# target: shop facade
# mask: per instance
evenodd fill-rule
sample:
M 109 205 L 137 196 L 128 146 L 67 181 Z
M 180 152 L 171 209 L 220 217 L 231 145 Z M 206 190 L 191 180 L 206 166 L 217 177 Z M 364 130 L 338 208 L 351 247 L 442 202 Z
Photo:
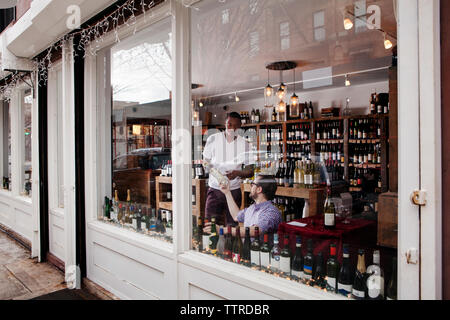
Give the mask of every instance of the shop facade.
M 68 38 L 66 10 L 70 3 L 35 1 L 22 18 L 3 33 L 5 48 L 16 57 L 28 58 L 41 57 L 47 71 L 19 81 L 3 105 L 3 176 L 10 172 L 11 191 L 0 190 L 2 206 L 0 223 L 29 241 L 33 256 L 53 261 L 64 268 L 69 286 L 77 286 L 83 276 L 123 299 L 349 299 L 270 272 L 263 272 L 199 252 L 194 241 L 193 216 L 205 218 L 206 182 L 195 171 L 197 162 L 202 156 L 202 142 L 222 129 L 228 112 L 251 112 L 253 108 L 261 109 L 263 120 L 243 125 L 246 137 L 257 131 L 256 167 L 278 163 L 279 158 L 262 159 L 260 154 L 283 154 L 290 159 L 289 138 L 282 139 L 280 150 L 268 153 L 260 142 L 271 126 L 286 135 L 297 125 L 310 125 L 310 135 L 337 122 L 343 137 L 325 138 L 313 136 L 306 140 L 318 158 L 328 144 L 322 140 L 342 140 L 343 174 L 348 181 L 361 170 L 383 168 L 379 193 L 397 193 L 398 203 L 395 244 L 384 252 L 397 257 L 397 299 L 442 299 L 443 285 L 441 154 L 440 1 L 348 1 L 310 5 L 305 2 L 249 1 L 244 5 L 239 1 L 127 1 L 122 3 L 137 9 L 136 16 L 123 10 L 121 18 L 128 22 L 114 24 L 114 13 L 122 10 L 106 1 L 94 4 L 80 3 L 82 30 L 92 30 L 95 35 L 88 42 L 82 31 L 72 31 L 77 36 Z M 350 154 L 356 155 L 350 132 L 354 120 L 386 119 L 385 127 L 394 116 L 393 100 L 397 105 L 398 136 L 386 134 L 388 144 L 377 141 L 393 161 L 398 153 L 398 173 L 393 173 L 395 163 L 387 158 L 373 167 L 350 165 Z M 290 98 L 296 87 L 301 100 L 314 102 L 314 119 L 270 119 L 275 108 L 279 118 L 283 110 L 264 96 L 267 71 L 273 86 L 286 81 Z M 166 232 L 151 232 L 151 226 L 138 226 L 136 216 L 119 220 L 114 209 L 105 214 L 105 196 L 128 210 L 128 204 L 143 208 L 145 218 L 161 212 L 173 227 L 165 225 Z M 374 91 L 391 93 L 391 114 L 367 116 L 368 101 Z M 399 48 L 396 57 L 398 101 L 393 96 L 392 52 L 382 42 L 389 39 Z M 322 107 L 340 107 L 342 113 L 350 96 L 352 113 L 322 120 L 320 114 Z M 293 69 L 266 70 L 267 65 L 282 61 L 294 61 L 298 79 L 291 81 Z M 22 135 L 29 108 L 33 132 L 29 141 Z M 53 9 L 66 18 L 58 22 L 41 22 Z M 28 41 L 43 30 L 57 29 L 44 40 Z M 140 149 L 159 149 L 144 160 L 136 154 Z M 345 29 L 341 21 L 348 17 L 354 24 L 352 31 Z M 304 11 L 305 28 L 301 26 L 294 12 Z M 321 52 L 331 49 L 330 42 L 334 42 L 332 54 L 323 62 Z M 311 214 L 315 208 L 310 191 L 306 197 Z M 419 206 L 410 200 L 416 190 Z M 388 184 L 398 179 L 398 191 Z M 27 178 L 32 183 L 31 192 L 25 188 Z M 368 265 L 371 261 L 371 248 L 366 253 Z M 168 168 L 169 174 L 154 171 Z M 323 209 L 324 196 L 317 210 Z M 109 14 L 112 20 L 101 20 Z M 342 85 L 351 80 L 351 86 Z

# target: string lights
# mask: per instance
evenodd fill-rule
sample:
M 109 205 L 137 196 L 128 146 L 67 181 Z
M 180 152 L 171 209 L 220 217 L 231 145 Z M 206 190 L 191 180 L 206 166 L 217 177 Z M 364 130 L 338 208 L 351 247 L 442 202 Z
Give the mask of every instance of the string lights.
M 68 55 L 73 54 L 74 58 L 78 56 L 77 52 L 84 52 L 83 59 L 88 54 L 95 56 L 100 48 L 100 44 L 104 41 L 104 37 L 114 31 L 115 41 L 116 43 L 120 42 L 119 31 L 122 26 L 135 26 L 137 22 L 137 18 L 136 11 L 140 15 L 144 15 L 144 20 L 146 20 L 147 12 L 151 12 L 152 8 L 159 4 L 168 0 L 155 1 L 143 0 L 129 0 L 119 6 L 111 13 L 93 25 L 85 28 L 65 35 L 57 39 L 51 46 L 47 48 L 44 54 L 32 61 L 34 66 L 32 74 L 38 74 L 37 85 L 40 86 L 48 82 L 48 71 L 52 66 L 52 60 L 55 52 L 60 52 L 64 47 L 68 46 L 76 36 L 78 40 L 77 50 L 71 50 Z M 6 100 L 10 100 L 13 89 L 14 89 L 24 77 L 19 74 L 13 74 L 10 79 L 6 81 L 5 85 L 0 86 L 0 97 Z M 90 44 L 96 44 L 91 46 L 86 50 Z M 136 34 L 136 26 L 134 32 Z

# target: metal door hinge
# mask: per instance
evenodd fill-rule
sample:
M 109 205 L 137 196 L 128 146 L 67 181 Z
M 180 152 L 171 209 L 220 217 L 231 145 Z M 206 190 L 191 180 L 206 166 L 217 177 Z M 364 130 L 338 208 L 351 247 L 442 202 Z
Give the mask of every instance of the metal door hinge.
M 425 190 L 415 190 L 412 194 L 411 199 L 414 205 L 421 206 L 425 206 L 426 204 L 426 198 L 427 194 Z

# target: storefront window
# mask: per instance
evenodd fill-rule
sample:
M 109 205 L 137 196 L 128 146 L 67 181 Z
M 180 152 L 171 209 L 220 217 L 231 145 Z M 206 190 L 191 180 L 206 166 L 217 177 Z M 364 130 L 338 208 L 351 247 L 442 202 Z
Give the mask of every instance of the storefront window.
M 32 104 L 33 100 L 31 90 L 27 90 L 23 99 L 23 105 L 24 145 L 24 184 L 22 190 L 23 195 L 31 197 L 32 185 Z
M 397 215 L 397 121 L 397 70 L 395 42 L 397 31 L 393 0 L 384 0 L 371 3 L 364 1 L 259 1 L 256 9 L 245 1 L 223 2 L 205 0 L 196 4 L 192 14 L 192 83 L 193 141 L 194 145 L 192 178 L 193 226 L 192 249 L 252 269 L 355 299 L 396 299 Z M 385 47 L 386 36 L 394 40 L 394 47 Z M 224 29 L 223 23 L 229 20 L 233 21 L 233 27 Z
M 2 128 L 3 132 L 3 139 L 2 144 L 3 146 L 2 151 L 3 149 L 2 158 L 3 156 L 2 162 L 3 182 L 2 186 L 4 190 L 12 191 L 11 174 L 11 120 L 9 104 L 5 100 L 3 103 L 3 115 L 2 120 L 3 118 L 3 124 Z
M 172 242 L 172 211 L 171 112 L 172 89 L 171 32 L 171 23 L 168 19 L 154 25 L 149 28 L 126 39 L 106 50 L 105 58 L 101 63 L 105 65 L 110 77 L 106 79 L 106 98 L 110 87 L 112 100 L 109 106 L 111 118 L 111 159 L 112 163 L 111 178 L 111 190 L 107 193 L 103 203 L 103 210 L 100 219 L 118 226 L 167 241 Z

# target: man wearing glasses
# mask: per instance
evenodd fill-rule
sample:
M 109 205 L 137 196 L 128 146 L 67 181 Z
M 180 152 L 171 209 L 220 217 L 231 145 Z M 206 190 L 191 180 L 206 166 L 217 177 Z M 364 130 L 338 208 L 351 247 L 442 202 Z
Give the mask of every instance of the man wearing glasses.
M 235 201 L 230 190 L 229 185 L 221 184 L 221 190 L 225 196 L 230 214 L 235 222 L 244 223 L 244 228 L 241 228 L 241 237 L 245 237 L 245 227 L 250 227 L 250 236 L 254 238 L 255 232 L 255 227 L 258 227 L 260 231 L 260 235 L 267 233 L 271 234 L 278 232 L 278 227 L 282 220 L 280 211 L 271 203 L 274 198 L 277 190 L 277 183 L 273 176 L 258 175 L 252 184 L 250 196 L 255 202 L 252 206 L 241 211 L 238 205 Z M 210 225 L 203 229 L 208 233 L 210 230 Z

